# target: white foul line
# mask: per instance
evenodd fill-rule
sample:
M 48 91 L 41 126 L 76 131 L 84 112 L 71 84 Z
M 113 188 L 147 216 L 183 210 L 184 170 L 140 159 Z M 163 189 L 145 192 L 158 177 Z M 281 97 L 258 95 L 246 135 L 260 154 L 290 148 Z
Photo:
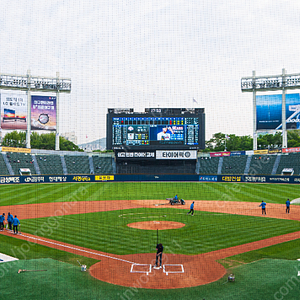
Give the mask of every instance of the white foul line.
M 29 239 L 32 239 L 40 241 L 46 243 L 59 246 L 70 249 L 75 250 L 82 252 L 87 253 L 104 257 L 116 260 L 121 261 L 132 264 L 136 264 L 135 263 L 130 261 L 106 255 L 85 250 L 74 247 L 61 244 L 53 242 L 52 242 L 38 238 L 34 237 L 31 237 L 23 234 L 21 235 Z

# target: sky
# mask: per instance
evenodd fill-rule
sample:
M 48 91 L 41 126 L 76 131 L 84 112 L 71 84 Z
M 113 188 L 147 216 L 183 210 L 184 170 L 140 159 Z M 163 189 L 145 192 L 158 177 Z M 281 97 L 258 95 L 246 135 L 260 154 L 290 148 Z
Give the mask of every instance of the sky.
M 210 139 L 213 134 L 218 132 L 240 135 L 253 135 L 253 118 L 252 93 L 241 93 L 241 78 L 251 76 L 254 69 L 258 76 L 281 74 L 284 67 L 288 74 L 300 72 L 300 1 L 290 0 L 141 0 L 84 0 L 37 0 L 2 0 L 0 15 L 0 73 L 26 75 L 28 69 L 33 76 L 45 76 L 56 77 L 56 71 L 63 78 L 72 78 L 72 90 L 70 94 L 61 94 L 59 106 L 60 133 L 75 131 L 79 143 L 89 142 L 106 136 L 106 118 L 107 108 L 125 108 L 132 107 L 137 112 L 144 111 L 145 107 L 198 107 L 205 108 L 206 118 L 206 140 Z

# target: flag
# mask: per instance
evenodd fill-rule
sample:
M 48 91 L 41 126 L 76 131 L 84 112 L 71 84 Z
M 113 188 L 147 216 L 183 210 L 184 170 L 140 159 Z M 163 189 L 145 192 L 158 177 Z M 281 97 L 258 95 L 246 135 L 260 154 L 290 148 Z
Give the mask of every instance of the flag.
M 193 103 L 199 104 L 198 103 L 193 97 Z
M 228 140 L 231 138 L 226 134 L 225 133 L 225 138 Z

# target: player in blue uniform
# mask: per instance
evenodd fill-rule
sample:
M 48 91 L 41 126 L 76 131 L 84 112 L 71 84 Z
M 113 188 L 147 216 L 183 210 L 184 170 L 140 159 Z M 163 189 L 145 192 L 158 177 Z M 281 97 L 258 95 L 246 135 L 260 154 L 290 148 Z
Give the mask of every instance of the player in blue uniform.
M 262 203 L 258 206 L 262 208 L 262 214 L 265 214 L 266 216 L 266 204 L 267 206 L 266 202 L 262 201 Z
M 286 204 L 286 213 L 288 213 L 289 215 L 290 211 L 290 203 L 289 199 L 287 199 Z
M 8 226 L 9 231 L 10 230 L 12 230 L 13 217 L 10 213 L 9 211 L 7 218 Z
M 193 217 L 194 213 L 194 200 L 193 202 L 190 206 L 190 210 L 187 214 L 188 216 L 190 212 Z
M 0 217 L 0 230 L 3 231 L 4 229 L 5 215 L 5 213 L 3 213 Z
M 14 234 L 18 234 L 18 227 L 20 224 L 20 222 L 16 215 L 15 214 L 15 218 L 13 220 L 13 226 Z

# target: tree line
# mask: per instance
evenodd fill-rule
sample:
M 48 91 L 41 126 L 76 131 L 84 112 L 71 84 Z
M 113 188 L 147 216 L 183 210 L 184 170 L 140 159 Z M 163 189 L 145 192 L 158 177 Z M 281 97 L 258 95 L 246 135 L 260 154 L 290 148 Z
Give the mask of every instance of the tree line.
M 212 138 L 205 143 L 206 148 L 205 148 L 204 152 L 217 151 L 234 151 L 253 150 L 253 139 L 250 135 L 244 136 L 236 136 L 235 134 L 231 134 L 227 135 L 223 133 L 219 132 L 219 133 L 214 134 Z M 280 131 L 274 134 L 259 135 L 257 139 L 257 149 L 276 149 L 282 147 L 282 135 Z M 298 130 L 289 130 L 287 133 L 288 147 L 300 147 L 300 136 Z
M 55 133 L 39 134 L 33 131 L 30 136 L 31 149 L 36 149 L 55 150 Z M 13 131 L 6 134 L 2 141 L 2 146 L 13 147 L 26 148 L 26 132 L 22 131 L 22 132 Z M 59 138 L 60 150 L 65 151 L 84 151 L 72 142 L 61 136 Z

